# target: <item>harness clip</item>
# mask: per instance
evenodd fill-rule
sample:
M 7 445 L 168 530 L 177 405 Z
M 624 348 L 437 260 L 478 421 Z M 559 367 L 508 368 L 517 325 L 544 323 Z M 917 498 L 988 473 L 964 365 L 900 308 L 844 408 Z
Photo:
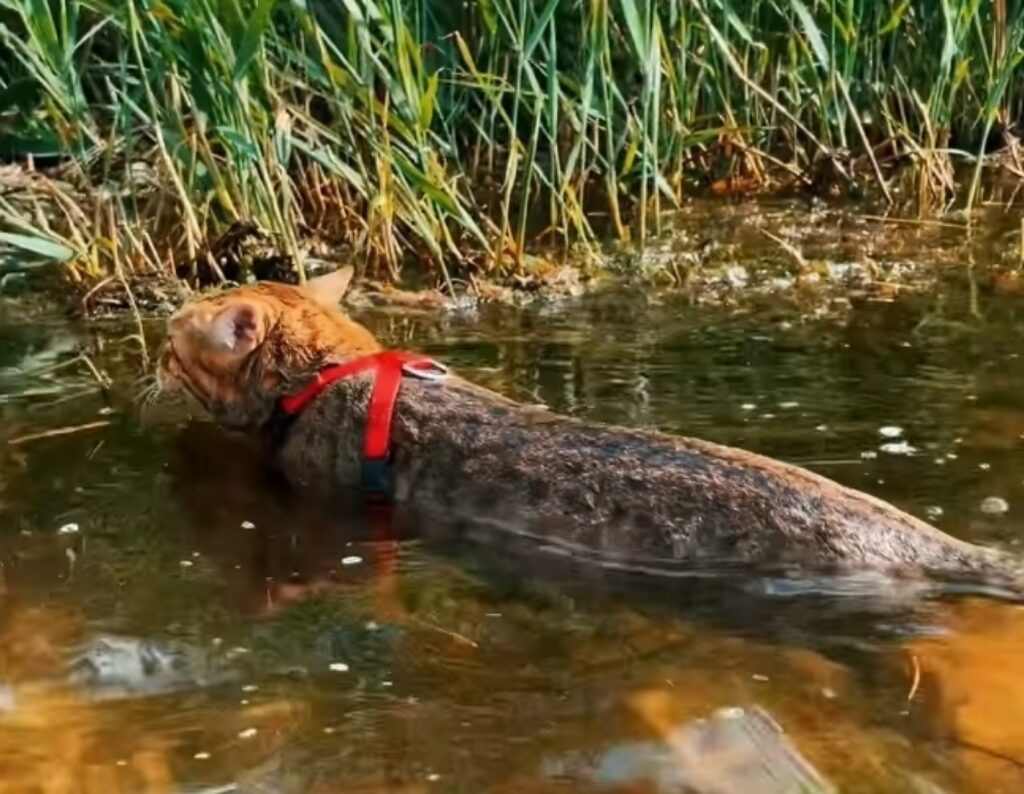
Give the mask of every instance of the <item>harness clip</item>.
M 432 359 L 425 359 L 406 363 L 402 365 L 402 373 L 406 375 L 424 380 L 433 381 L 439 381 L 443 380 L 448 376 L 449 372 L 448 368 L 443 364 Z

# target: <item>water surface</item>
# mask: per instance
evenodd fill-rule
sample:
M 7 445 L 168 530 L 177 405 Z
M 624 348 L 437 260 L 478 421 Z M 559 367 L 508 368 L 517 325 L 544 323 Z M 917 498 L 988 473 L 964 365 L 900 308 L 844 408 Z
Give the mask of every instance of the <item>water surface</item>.
M 0 792 L 510 792 L 773 791 L 772 774 L 846 792 L 1016 792 L 1024 790 L 1024 611 L 994 598 L 934 596 L 869 580 L 848 582 L 845 593 L 818 593 L 814 581 L 665 582 L 624 578 L 599 568 L 486 545 L 442 547 L 413 540 L 394 543 L 380 524 L 356 511 L 323 512 L 265 473 L 253 448 L 197 419 L 158 410 L 141 417 L 131 402 L 132 382 L 145 368 L 130 331 L 116 324 L 87 328 L 27 313 L 9 300 L 0 315 Z M 940 292 L 896 290 L 822 313 L 782 300 L 769 309 L 697 304 L 682 294 L 619 290 L 553 305 L 444 314 L 365 310 L 359 316 L 390 344 L 421 348 L 494 389 L 587 419 L 686 433 L 784 458 L 886 499 L 962 538 L 1012 548 L 1024 537 L 1019 516 L 1024 505 L 1024 335 L 1018 299 L 956 277 Z M 1008 513 L 985 513 L 992 497 L 1006 501 Z M 60 428 L 81 428 L 65 435 L 31 438 Z

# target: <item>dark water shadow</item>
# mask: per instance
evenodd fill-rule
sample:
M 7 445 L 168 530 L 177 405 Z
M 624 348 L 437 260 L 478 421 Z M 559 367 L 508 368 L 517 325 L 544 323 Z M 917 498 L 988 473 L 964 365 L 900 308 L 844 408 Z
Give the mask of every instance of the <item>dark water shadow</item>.
M 356 548 L 372 557 L 370 569 L 396 575 L 396 559 L 409 547 L 438 556 L 483 579 L 500 598 L 530 600 L 538 590 L 555 590 L 597 611 L 606 603 L 629 604 L 656 617 L 681 619 L 763 641 L 801 646 L 828 653 L 876 652 L 878 644 L 900 643 L 908 636 L 933 630 L 927 616 L 936 602 L 956 597 L 944 583 L 921 579 L 899 579 L 871 573 L 811 576 L 797 571 L 753 570 L 747 567 L 633 564 L 594 555 L 572 554 L 491 528 L 434 522 L 420 523 L 412 516 L 369 510 L 358 493 L 340 494 L 328 501 L 294 489 L 268 465 L 258 444 L 200 421 L 186 425 L 175 442 L 170 470 L 172 494 L 189 516 L 188 542 L 219 565 L 229 591 L 242 607 L 262 612 L 282 603 L 320 593 L 351 579 L 340 564 Z
M 481 696 L 495 714 L 539 685 L 547 722 L 571 733 L 563 755 L 530 741 L 504 759 L 503 765 L 535 782 L 531 768 L 579 763 L 574 746 L 608 746 L 608 715 L 617 714 L 614 747 L 628 746 L 629 723 L 644 720 L 668 741 L 695 710 L 724 697 L 756 705 L 745 688 L 729 693 L 730 672 L 716 670 L 715 656 L 756 671 L 773 664 L 783 690 L 768 706 L 790 726 L 799 725 L 800 747 L 814 747 L 823 720 L 840 719 L 853 757 L 868 756 L 897 718 L 900 733 L 920 743 L 922 761 L 949 756 L 980 781 L 1003 777 L 1015 762 L 1016 743 L 1001 745 L 973 712 L 982 707 L 1000 731 L 1013 722 L 1020 687 L 1003 688 L 1005 704 L 983 701 L 964 712 L 964 692 L 993 693 L 985 658 L 1004 658 L 1015 649 L 1024 627 L 998 600 L 963 598 L 938 585 L 865 576 L 839 579 L 732 570 L 638 572 L 539 549 L 529 543 L 455 526 L 419 525 L 401 516 L 374 516 L 352 495 L 325 503 L 293 489 L 268 466 L 257 443 L 196 421 L 175 437 L 170 466 L 171 493 L 187 517 L 183 540 L 212 562 L 233 603 L 256 621 L 272 619 L 325 597 L 370 594 L 381 623 L 405 639 L 381 652 L 382 678 L 405 666 L 418 683 L 416 693 L 455 719 L 478 711 Z M 458 604 L 453 614 L 479 615 L 482 609 L 517 611 L 528 616 L 489 650 L 447 628 L 430 642 L 407 633 L 424 626 L 415 591 L 416 566 L 430 572 L 432 592 L 421 597 Z M 825 680 L 839 670 L 856 696 L 840 711 L 812 703 L 796 686 L 804 663 Z M 592 660 L 581 637 L 599 637 L 601 615 L 636 614 L 638 622 L 621 631 L 621 651 L 609 653 L 607 636 Z M 329 617 L 321 630 L 349 659 L 364 653 L 368 634 L 345 638 L 352 630 Z M 374 741 L 394 744 L 395 736 L 353 742 L 344 756 L 322 755 L 308 762 L 330 776 L 358 745 L 380 753 Z M 908 704 L 907 689 L 928 703 L 905 716 L 872 717 L 873 710 Z M 536 718 L 527 711 L 504 723 L 501 734 L 528 735 Z M 539 678 L 508 679 L 517 659 L 537 670 Z M 560 639 L 558 620 L 599 626 L 575 636 L 568 626 Z M 606 712 L 604 720 L 594 718 L 595 703 L 619 699 L 626 703 Z M 480 737 L 468 735 L 459 740 L 485 754 L 495 749 Z M 680 683 L 649 690 L 664 674 L 679 678 Z M 290 749 L 287 758 L 306 757 L 303 743 Z M 462 643 L 476 655 L 472 663 L 458 648 Z M 560 696 L 556 679 L 572 681 Z M 347 568 L 343 561 L 356 556 L 361 564 Z M 328 695 L 320 709 L 336 708 Z M 466 592 L 467 575 L 478 584 Z M 591 773 L 577 768 L 577 780 Z M 569 604 L 559 612 L 551 603 Z

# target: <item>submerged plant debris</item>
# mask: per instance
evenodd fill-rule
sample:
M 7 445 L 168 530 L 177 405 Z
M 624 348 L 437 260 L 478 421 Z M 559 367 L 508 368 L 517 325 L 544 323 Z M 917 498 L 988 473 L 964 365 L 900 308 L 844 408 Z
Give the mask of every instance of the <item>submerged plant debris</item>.
M 248 789 L 292 794 L 430 787 L 502 792 L 683 791 L 769 786 L 772 779 L 821 791 L 1007 793 L 1019 790 L 1024 696 L 1018 661 L 1024 650 L 1024 619 L 1016 604 L 874 577 L 702 577 L 694 582 L 622 575 L 509 542 L 451 543 L 446 532 L 396 544 L 381 541 L 358 511 L 322 508 L 281 486 L 246 439 L 220 431 L 182 405 L 134 407 L 135 379 L 148 372 L 127 317 L 82 326 L 0 296 L 0 367 L 4 388 L 0 475 L 0 759 L 6 788 L 30 791 L 63 779 L 87 791 Z M 954 248 L 925 245 L 933 231 L 921 226 L 919 268 L 959 271 L 940 289 L 903 289 L 820 316 L 795 301 L 698 303 L 683 290 L 615 287 L 555 303 L 480 304 L 466 310 L 398 310 L 366 300 L 348 308 L 387 344 L 423 350 L 483 385 L 584 419 L 658 428 L 746 448 L 803 465 L 888 500 L 962 538 L 1007 549 L 1022 548 L 1014 511 L 1024 498 L 1024 418 L 1018 397 L 1024 384 L 1019 295 L 971 281 Z M 764 261 L 793 262 L 740 215 L 715 215 L 701 226 L 761 245 Z M 813 262 L 843 235 L 821 240 L 768 226 Z M 95 422 L 100 413 L 108 426 L 12 446 L 7 439 Z M 150 344 L 160 341 L 162 319 L 143 322 Z M 880 445 L 910 443 L 918 454 L 885 454 Z M 764 263 L 737 253 L 735 263 L 755 275 Z M 101 388 L 85 360 L 110 380 Z M 843 227 L 833 215 L 821 229 Z

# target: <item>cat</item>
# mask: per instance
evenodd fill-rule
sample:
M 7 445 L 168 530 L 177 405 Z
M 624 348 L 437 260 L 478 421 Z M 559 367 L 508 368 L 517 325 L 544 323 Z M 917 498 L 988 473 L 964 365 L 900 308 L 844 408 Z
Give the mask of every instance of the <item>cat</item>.
M 538 543 L 550 550 L 624 566 L 682 565 L 697 570 L 755 566 L 767 570 L 928 575 L 980 582 L 1016 595 L 1024 589 L 1024 567 L 1013 556 L 956 539 L 882 501 L 795 466 L 749 452 L 691 438 L 584 423 L 535 406 L 524 406 L 452 374 L 443 379 L 403 377 L 391 424 L 389 475 L 391 501 L 428 523 L 443 523 L 497 545 L 504 537 Z M 157 369 L 161 392 L 187 391 L 224 427 L 266 436 L 274 464 L 296 485 L 324 492 L 351 492 L 359 487 L 363 470 L 363 442 L 374 375 L 366 372 L 331 383 L 288 423 L 282 422 L 281 400 L 300 391 L 329 366 L 382 352 L 373 334 L 340 311 L 339 304 L 352 279 L 352 268 L 345 268 L 296 286 L 263 282 L 194 298 L 171 317 Z

